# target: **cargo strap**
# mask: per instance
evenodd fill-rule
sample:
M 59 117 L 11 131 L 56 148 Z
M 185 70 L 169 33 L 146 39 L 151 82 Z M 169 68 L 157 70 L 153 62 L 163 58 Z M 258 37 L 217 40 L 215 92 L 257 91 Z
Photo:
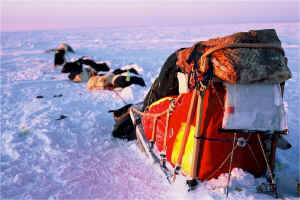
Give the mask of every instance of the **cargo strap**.
M 195 114 L 195 109 L 198 97 L 198 93 L 197 90 L 193 90 L 192 92 L 192 96 L 191 101 L 188 112 L 186 124 L 180 149 L 177 161 L 175 166 L 173 180 L 174 181 L 176 180 L 176 176 L 179 172 L 181 169 L 181 165 L 183 158 L 187 141 L 190 131 L 191 124 Z
M 230 156 L 229 170 L 227 179 L 226 190 L 226 198 L 228 197 L 229 187 L 230 180 L 231 176 L 232 165 L 233 159 L 235 148 L 235 146 L 237 146 L 236 142 L 237 140 L 237 133 L 234 133 L 234 138 L 232 150 Z
M 184 131 L 183 141 L 182 141 L 177 163 L 176 162 L 173 178 L 174 182 L 176 178 L 176 177 L 181 169 L 181 166 L 186 147 L 187 140 L 189 136 L 191 124 L 195 114 L 196 114 L 196 122 L 195 133 L 194 131 L 195 136 L 193 137 L 199 137 L 203 134 L 202 125 L 203 110 L 204 102 L 204 92 L 206 91 L 206 87 L 203 91 L 199 90 L 198 89 L 193 91 L 193 94 L 190 105 L 187 120 L 187 124 Z M 192 164 L 190 181 L 196 182 L 197 173 L 199 168 L 200 168 L 199 163 L 199 159 L 200 153 L 199 155 L 201 141 L 199 140 L 195 140 L 193 148 Z M 189 188 L 190 191 L 193 188 Z M 190 186 L 189 183 L 188 186 Z
M 203 114 L 204 100 L 204 91 L 198 91 L 197 96 L 197 114 L 196 123 L 195 134 L 194 138 L 201 137 L 203 137 L 204 132 L 202 129 Z M 192 158 L 191 179 L 195 181 L 198 173 L 198 169 L 200 168 L 199 156 L 200 158 L 200 152 L 201 140 L 196 140 L 195 138 L 194 142 L 193 151 L 194 152 Z
M 261 150 L 265 160 L 269 174 L 269 175 L 271 179 L 271 184 L 273 187 L 273 191 L 276 197 L 277 198 L 278 198 L 278 194 L 279 195 L 277 190 L 277 186 L 275 180 L 273 176 L 273 173 L 267 158 L 262 144 L 260 135 L 258 134 L 257 133 L 257 137 L 260 144 Z
M 197 140 L 203 140 L 212 141 L 219 142 L 232 143 L 233 141 L 234 140 L 226 139 L 213 138 L 209 138 L 202 136 L 195 136 L 194 138 Z
M 127 104 L 127 102 L 123 99 L 119 93 L 112 89 L 113 90 L 109 90 L 111 91 L 122 101 L 126 106 Z

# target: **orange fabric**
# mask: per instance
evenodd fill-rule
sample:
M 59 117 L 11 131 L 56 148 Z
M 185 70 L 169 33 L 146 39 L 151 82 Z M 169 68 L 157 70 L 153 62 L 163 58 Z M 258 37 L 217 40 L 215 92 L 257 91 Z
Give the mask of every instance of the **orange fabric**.
M 202 130 L 205 130 L 203 135 L 205 138 L 221 140 L 223 141 L 218 141 L 202 140 L 200 150 L 201 155 L 199 161 L 200 167 L 198 173 L 198 178 L 201 180 L 218 177 L 222 173 L 228 173 L 229 165 L 229 160 L 218 170 L 217 170 L 230 153 L 232 149 L 233 134 L 221 133 L 217 130 L 221 127 L 223 118 L 223 107 L 217 98 L 219 97 L 222 103 L 224 103 L 225 89 L 220 83 L 215 85 L 216 90 L 211 88 L 206 91 L 204 98 L 203 117 Z M 237 147 L 232 164 L 232 168 L 240 168 L 251 173 L 256 176 L 260 176 L 264 174 L 266 167 L 265 162 L 258 143 L 256 135 L 252 135 L 250 139 L 250 144 L 253 154 L 252 154 L 248 145 L 245 147 Z M 192 96 L 192 91 L 186 94 L 176 103 L 175 108 L 171 116 L 170 116 L 167 145 L 167 159 L 174 167 L 174 156 L 172 161 L 172 155 L 175 149 L 173 149 L 177 136 L 182 128 L 183 123 L 186 123 L 187 116 L 187 112 Z M 166 120 L 166 116 L 163 116 L 157 120 L 156 135 L 156 145 L 159 151 L 161 151 L 163 147 L 163 142 Z M 149 117 L 143 117 L 142 121 L 147 139 L 151 139 L 152 135 L 153 119 Z M 170 101 L 167 99 L 155 105 L 147 112 L 152 113 L 159 113 L 168 108 Z M 237 134 L 238 138 L 241 137 L 248 138 L 249 134 Z M 191 125 L 195 127 L 196 120 L 195 116 Z M 189 152 L 194 151 L 191 149 L 187 149 L 184 151 Z M 193 148 L 190 144 L 185 148 Z M 188 175 L 187 169 L 183 171 Z M 189 160 L 189 158 L 184 158 L 184 160 Z M 193 130 L 189 133 L 193 134 Z M 215 94 L 217 90 L 218 95 Z

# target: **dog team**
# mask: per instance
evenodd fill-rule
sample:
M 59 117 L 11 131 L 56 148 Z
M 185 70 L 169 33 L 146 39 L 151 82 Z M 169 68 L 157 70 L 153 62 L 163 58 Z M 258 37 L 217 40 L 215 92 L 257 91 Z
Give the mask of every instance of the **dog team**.
M 105 62 L 101 63 L 97 63 L 91 59 L 84 56 L 74 61 L 67 62 L 66 57 L 66 53 L 75 53 L 75 52 L 70 45 L 63 43 L 58 48 L 54 49 L 50 49 L 46 51 L 46 53 L 55 52 L 54 59 L 54 67 L 63 65 L 61 72 L 64 73 L 69 73 L 68 77 L 71 81 L 76 82 L 87 82 L 88 89 L 93 90 L 120 90 L 131 85 L 135 84 L 144 87 L 146 86 L 144 79 L 136 75 L 139 75 L 135 68 L 123 69 L 116 69 L 111 72 L 109 66 Z M 103 74 L 98 72 L 108 72 Z

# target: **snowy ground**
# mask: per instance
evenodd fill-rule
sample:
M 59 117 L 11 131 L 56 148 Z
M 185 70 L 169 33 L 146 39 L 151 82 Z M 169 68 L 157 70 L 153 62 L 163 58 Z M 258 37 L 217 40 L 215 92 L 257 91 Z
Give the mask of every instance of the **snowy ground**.
M 197 190 L 189 193 L 185 191 L 183 182 L 178 181 L 173 185 L 169 185 L 153 165 L 139 151 L 135 142 L 120 141 L 111 137 L 113 119 L 108 110 L 120 107 L 124 104 L 115 94 L 108 91 L 87 91 L 85 83 L 76 84 L 69 81 L 66 75 L 60 73 L 61 68 L 53 68 L 53 54 L 44 54 L 45 50 L 56 47 L 62 42 L 68 43 L 76 50 L 76 54 L 70 54 L 68 59 L 91 55 L 95 61 L 109 61 L 114 69 L 130 64 L 136 64 L 143 70 L 141 73 L 147 84 L 146 88 L 135 86 L 123 91 L 120 95 L 129 103 L 140 102 L 150 87 L 166 58 L 178 48 L 191 46 L 194 42 L 250 29 L 275 28 L 282 42 L 289 61 L 289 66 L 293 73 L 293 78 L 286 83 L 285 100 L 288 105 L 288 121 L 290 132 L 287 138 L 293 146 L 289 151 L 278 151 L 277 164 L 277 174 L 280 193 L 288 199 L 296 199 L 296 183 L 299 179 L 300 83 L 300 23 L 274 23 L 268 24 L 218 25 L 196 26 L 123 28 L 53 31 L 15 32 L 1 32 L 1 39 L 1 147 L 1 186 L 0 199 L 105 199 L 163 199 L 224 199 L 224 188 L 226 175 L 221 175 L 218 180 L 201 183 Z M 249 174 L 237 169 L 232 174 L 232 183 L 229 195 L 230 199 L 271 199 L 271 196 L 256 193 L 255 188 L 262 179 L 255 179 Z M 68 116 L 64 119 L 57 120 L 62 115 Z

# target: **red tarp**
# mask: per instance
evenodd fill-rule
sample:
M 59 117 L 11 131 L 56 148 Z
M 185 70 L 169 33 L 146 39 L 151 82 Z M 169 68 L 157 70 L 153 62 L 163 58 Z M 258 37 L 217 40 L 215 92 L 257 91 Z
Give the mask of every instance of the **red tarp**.
M 214 88 L 208 88 L 204 96 L 203 118 L 202 127 L 203 132 L 202 135 L 205 139 L 201 139 L 198 178 L 201 180 L 205 180 L 217 177 L 222 173 L 228 173 L 229 168 L 230 154 L 232 150 L 234 134 L 221 133 L 217 130 L 221 128 L 224 112 L 224 98 L 226 90 L 221 83 L 214 83 Z M 170 116 L 169 125 L 167 133 L 167 148 L 166 152 L 168 161 L 174 166 L 177 161 L 189 108 L 191 102 L 192 92 L 182 95 L 175 105 L 175 109 Z M 240 168 L 251 173 L 256 176 L 260 176 L 264 174 L 266 167 L 265 161 L 256 135 L 242 134 L 237 134 L 237 138 L 242 137 L 246 139 L 250 136 L 248 143 L 245 147 L 237 147 L 234 153 L 232 168 Z M 191 170 L 191 157 L 193 153 L 194 133 L 197 112 L 193 120 L 189 138 L 187 142 L 182 164 L 181 167 L 186 175 L 190 174 Z M 158 119 L 156 130 L 156 139 L 155 143 L 159 151 L 162 151 L 164 142 L 166 119 L 166 114 Z M 167 109 L 168 109 L 172 96 L 167 98 L 164 98 L 152 104 L 147 112 L 150 113 L 159 113 Z M 154 121 L 154 118 L 144 116 L 142 120 L 145 133 L 148 140 L 151 140 Z

